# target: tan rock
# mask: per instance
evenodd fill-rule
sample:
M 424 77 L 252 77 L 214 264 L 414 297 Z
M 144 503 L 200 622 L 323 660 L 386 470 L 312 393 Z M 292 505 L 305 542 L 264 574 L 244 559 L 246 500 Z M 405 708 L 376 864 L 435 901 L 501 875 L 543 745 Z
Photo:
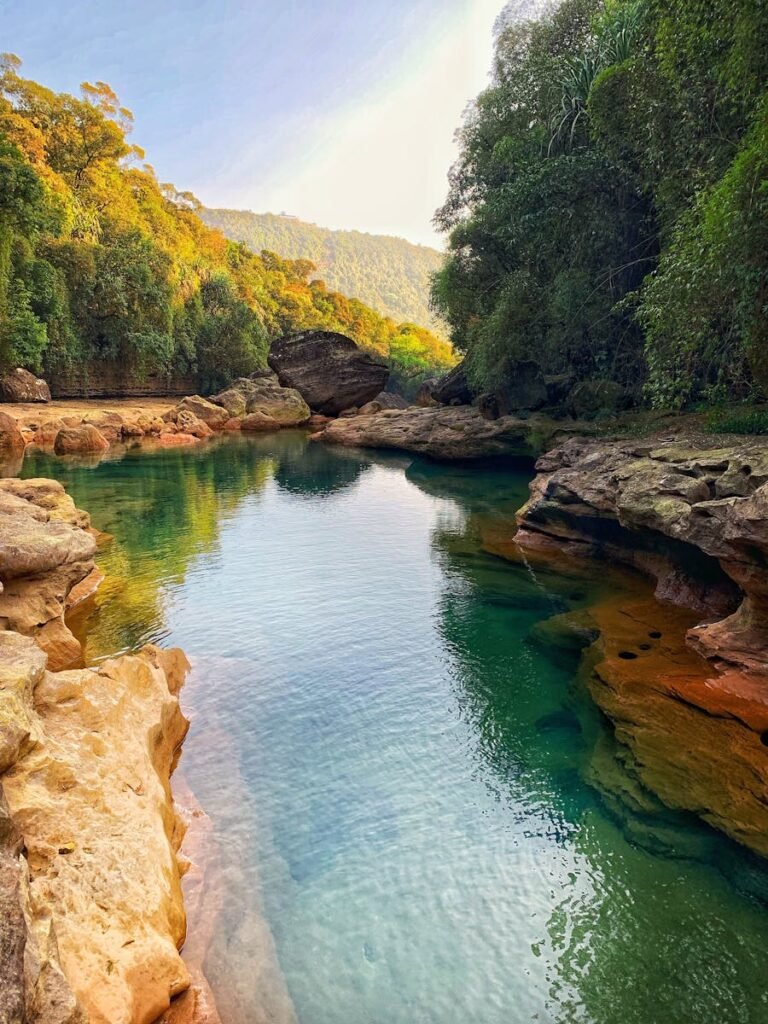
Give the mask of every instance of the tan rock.
M 182 399 L 176 408 L 180 411 L 187 410 L 214 430 L 221 429 L 229 416 L 224 408 L 196 395 Z
M 186 928 L 176 854 L 183 831 L 173 812 L 168 780 L 187 725 L 177 701 L 188 663 L 180 652 L 147 647 L 140 654 L 107 661 L 98 669 L 41 674 L 40 653 L 30 640 L 0 633 L 0 682 L 10 680 L 26 709 L 20 725 L 30 738 L 18 744 L 18 760 L 1 778 L 11 822 L 24 843 L 28 876 L 24 908 L 28 929 L 25 965 L 28 1019 L 55 1024 L 149 1024 L 168 1008 L 172 997 L 186 990 L 190 978 L 178 952 Z
M 14 630 L 35 639 L 41 648 L 50 655 L 50 668 L 63 668 L 77 663 L 81 653 L 80 645 L 63 621 L 69 595 L 93 570 L 96 541 L 89 528 L 88 515 L 76 509 L 71 499 L 58 482 L 38 479 L 22 480 L 0 480 L 0 629 Z
M 83 454 L 100 453 L 106 451 L 109 447 L 109 442 L 99 430 L 92 424 L 83 423 L 77 426 L 67 426 L 59 430 L 54 441 L 54 450 L 57 455 Z
M 15 418 L 0 410 L 0 457 L 3 458 L 23 454 L 26 443 L 18 424 Z
M 240 429 L 244 432 L 252 432 L 273 431 L 281 429 L 278 421 L 262 412 L 252 412 L 243 417 L 240 421 Z
M 96 427 L 103 436 L 108 440 L 110 444 L 118 443 L 122 440 L 125 423 L 122 415 L 114 411 L 102 410 L 98 410 L 85 416 L 83 420 L 83 424 L 90 424 Z

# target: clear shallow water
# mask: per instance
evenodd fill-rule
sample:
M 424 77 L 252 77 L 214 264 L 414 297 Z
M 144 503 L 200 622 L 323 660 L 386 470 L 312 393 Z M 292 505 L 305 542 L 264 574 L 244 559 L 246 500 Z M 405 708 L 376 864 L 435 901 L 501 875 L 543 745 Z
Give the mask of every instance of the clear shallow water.
M 199 450 L 134 453 L 91 469 L 40 456 L 27 460 L 23 474 L 57 476 L 114 540 L 99 558 L 109 577 L 87 622 L 89 658 L 95 659 L 151 641 L 183 646 L 195 665 L 184 696 L 194 722 L 182 760 L 184 775 L 215 823 L 220 910 L 206 967 L 227 1024 L 298 1020 L 302 1024 L 511 1024 L 526 1022 L 621 1024 L 759 1024 L 768 1020 L 765 961 L 768 945 L 767 880 L 762 864 L 692 819 L 663 812 L 649 798 L 631 808 L 602 798 L 625 783 L 610 735 L 578 683 L 575 661 L 533 643 L 537 622 L 588 602 L 598 586 L 548 573 L 531 574 L 481 551 L 479 526 L 509 520 L 528 492 L 525 472 L 447 469 L 395 456 L 368 456 L 307 444 L 301 433 L 231 440 Z

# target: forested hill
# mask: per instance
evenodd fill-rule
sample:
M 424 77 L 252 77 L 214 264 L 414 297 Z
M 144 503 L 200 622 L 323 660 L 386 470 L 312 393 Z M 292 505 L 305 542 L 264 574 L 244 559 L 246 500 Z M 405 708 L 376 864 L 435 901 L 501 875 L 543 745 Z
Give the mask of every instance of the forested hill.
M 316 268 L 309 260 L 288 260 L 270 252 L 255 253 L 201 222 L 199 201 L 191 194 L 159 180 L 141 149 L 130 141 L 133 118 L 107 83 L 83 84 L 79 97 L 55 92 L 21 75 L 18 57 L 0 54 L 0 372 L 17 365 L 49 376 L 57 394 L 109 390 L 114 394 L 147 386 L 156 391 L 184 387 L 215 388 L 264 364 L 271 339 L 299 330 L 321 328 L 343 332 L 390 363 L 392 385 L 413 390 L 420 377 L 444 370 L 455 362 L 450 345 L 421 325 L 396 321 L 314 280 Z
M 308 259 L 318 267 L 317 275 L 330 288 L 356 298 L 396 321 L 409 321 L 425 326 L 433 325 L 434 316 L 429 307 L 431 276 L 442 265 L 442 255 L 436 250 L 395 237 L 347 230 L 332 230 L 285 215 L 225 209 L 202 209 L 201 216 L 206 223 L 221 230 L 229 239 L 246 243 L 254 252 L 272 251 L 287 259 Z

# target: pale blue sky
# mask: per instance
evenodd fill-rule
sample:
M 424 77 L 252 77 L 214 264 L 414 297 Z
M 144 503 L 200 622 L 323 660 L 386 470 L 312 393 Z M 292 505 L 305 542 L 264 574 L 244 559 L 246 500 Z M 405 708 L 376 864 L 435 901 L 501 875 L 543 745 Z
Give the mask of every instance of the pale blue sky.
M 400 234 L 415 241 L 436 242 L 429 220 L 445 194 L 447 169 L 455 153 L 452 138 L 465 104 L 484 85 L 490 64 L 492 22 L 503 0 L 251 0 L 67 0 L 0 0 L 0 49 L 17 53 L 24 60 L 24 73 L 55 89 L 76 92 L 82 80 L 107 80 L 137 117 L 133 140 L 144 147 L 161 180 L 194 190 L 205 203 L 293 213 L 325 225 Z

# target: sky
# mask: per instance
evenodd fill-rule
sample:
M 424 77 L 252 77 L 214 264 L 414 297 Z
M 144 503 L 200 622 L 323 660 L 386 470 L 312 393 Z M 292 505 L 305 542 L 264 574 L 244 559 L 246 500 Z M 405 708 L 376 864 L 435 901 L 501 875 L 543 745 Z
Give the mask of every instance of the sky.
M 143 147 L 160 180 L 194 192 L 205 205 L 289 213 L 323 226 L 397 235 L 422 244 L 442 245 L 430 222 L 447 191 L 447 172 L 456 155 L 454 136 L 467 103 L 487 84 L 492 52 L 492 27 L 504 0 L 119 0 L 0 0 L 0 51 L 16 52 L 23 60 L 23 74 L 59 91 L 77 92 L 83 80 L 108 82 L 136 117 L 132 141 Z

